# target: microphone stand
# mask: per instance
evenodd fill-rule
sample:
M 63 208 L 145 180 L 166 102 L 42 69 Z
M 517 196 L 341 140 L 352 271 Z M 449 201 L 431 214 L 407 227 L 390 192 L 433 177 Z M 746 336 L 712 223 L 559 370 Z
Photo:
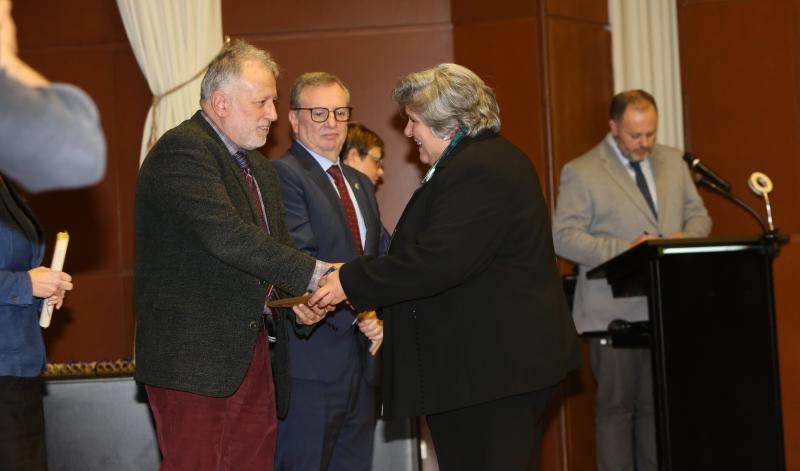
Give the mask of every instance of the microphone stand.
M 780 239 L 779 234 L 775 229 L 768 226 L 760 215 L 750 206 L 742 200 L 730 192 L 726 191 L 707 179 L 702 177 L 695 183 L 718 194 L 743 209 L 757 221 L 761 229 L 762 233 L 761 237 L 762 241 L 767 247 L 771 255 L 775 256 L 778 252 Z

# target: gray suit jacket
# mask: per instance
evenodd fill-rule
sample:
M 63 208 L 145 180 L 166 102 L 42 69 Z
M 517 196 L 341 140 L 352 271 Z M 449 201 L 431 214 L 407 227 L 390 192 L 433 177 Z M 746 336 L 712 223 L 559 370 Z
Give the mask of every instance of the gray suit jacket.
M 249 365 L 255 340 L 260 328 L 267 282 L 294 296 L 304 292 L 312 276 L 316 260 L 293 247 L 284 219 L 277 175 L 271 163 L 257 151 L 247 152 L 250 165 L 261 192 L 272 235 L 268 235 L 258 225 L 259 210 L 251 203 L 242 173 L 216 133 L 199 113 L 168 132 L 157 142 L 142 165 L 137 182 L 135 212 L 136 263 L 135 267 L 136 353 L 136 379 L 146 384 L 212 396 L 229 396 L 240 385 Z M 287 375 L 286 354 L 272 350 L 279 416 L 287 405 L 283 380 Z M 276 348 L 286 348 L 285 324 L 274 333 L 279 337 Z
M 670 235 L 680 231 L 687 237 L 704 237 L 710 233 L 711 221 L 678 149 L 660 145 L 655 146 L 649 157 L 655 179 L 658 208 L 658 220 L 652 213 L 633 179 L 616 156 L 605 139 L 590 151 L 566 164 L 562 170 L 559 193 L 553 229 L 556 253 L 561 256 L 578 264 L 578 276 L 573 308 L 573 314 L 578 331 L 605 330 L 612 319 L 639 321 L 648 319 L 646 297 L 614 298 L 606 280 L 588 280 L 585 272 L 629 249 L 630 242 L 644 233 Z
M 68 84 L 54 84 L 44 87 L 29 87 L 7 76 L 4 70 L 0 71 L 0 171 L 32 192 L 79 187 L 97 183 L 104 175 L 106 159 L 106 145 L 97 109 L 88 95 L 78 88 Z

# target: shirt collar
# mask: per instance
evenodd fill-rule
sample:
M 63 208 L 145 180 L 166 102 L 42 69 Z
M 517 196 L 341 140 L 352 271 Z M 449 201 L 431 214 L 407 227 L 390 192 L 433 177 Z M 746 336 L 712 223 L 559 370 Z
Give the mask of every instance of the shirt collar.
M 318 163 L 325 172 L 333 165 L 340 165 L 340 160 L 337 156 L 336 162 L 333 162 L 329 159 L 317 153 L 310 149 L 306 146 L 300 141 L 296 139 L 296 142 L 306 150 Z
M 630 164 L 631 160 L 625 157 L 622 153 L 616 141 L 611 133 L 606 134 L 606 142 L 610 145 L 613 150 L 615 155 L 619 159 L 625 169 L 631 169 Z M 649 166 L 649 159 L 650 155 L 649 154 L 640 162 L 645 166 Z
M 246 150 L 242 149 L 223 133 L 213 121 L 205 112 L 204 110 L 200 110 L 203 117 L 217 134 L 223 142 L 223 143 L 231 155 L 235 154 L 240 150 L 244 152 Z

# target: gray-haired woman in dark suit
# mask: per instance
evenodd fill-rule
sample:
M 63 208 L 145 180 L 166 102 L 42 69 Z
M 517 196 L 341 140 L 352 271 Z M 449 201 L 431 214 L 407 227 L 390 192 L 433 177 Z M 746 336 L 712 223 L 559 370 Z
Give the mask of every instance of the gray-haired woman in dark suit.
M 324 305 L 348 299 L 358 311 L 382 306 L 385 324 L 384 353 L 384 413 L 389 416 L 427 416 L 441 470 L 537 470 L 544 411 L 554 389 L 568 371 L 579 364 L 577 336 L 565 302 L 552 243 L 550 221 L 536 171 L 524 153 L 498 134 L 500 126 L 499 109 L 494 93 L 474 72 L 456 64 L 442 64 L 401 78 L 392 95 L 408 117 L 405 135 L 417 142 L 421 161 L 431 166 L 400 219 L 387 257 L 356 259 L 330 275 L 309 303 Z

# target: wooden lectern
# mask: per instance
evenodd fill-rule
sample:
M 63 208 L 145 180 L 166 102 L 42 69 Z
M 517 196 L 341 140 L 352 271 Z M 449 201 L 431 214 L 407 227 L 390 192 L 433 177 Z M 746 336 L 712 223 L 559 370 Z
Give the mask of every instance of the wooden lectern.
M 740 239 L 659 239 L 640 244 L 588 272 L 588 278 L 607 278 L 615 297 L 648 296 L 649 320 L 648 331 L 652 353 L 659 471 L 722 470 L 785 471 L 772 271 L 772 258 L 778 243 L 758 238 Z

